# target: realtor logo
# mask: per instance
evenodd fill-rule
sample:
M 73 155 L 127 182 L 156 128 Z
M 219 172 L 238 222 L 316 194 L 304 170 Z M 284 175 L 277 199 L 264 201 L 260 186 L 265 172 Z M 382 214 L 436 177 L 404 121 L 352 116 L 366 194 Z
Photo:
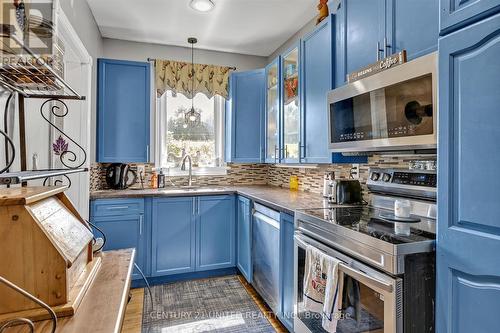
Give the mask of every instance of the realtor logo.
M 1 49 L 4 56 L 21 55 L 27 55 L 20 43 L 22 43 L 37 55 L 52 55 L 54 33 L 53 14 L 53 0 L 0 0 L 1 4 L 0 9 L 0 13 L 2 41 Z

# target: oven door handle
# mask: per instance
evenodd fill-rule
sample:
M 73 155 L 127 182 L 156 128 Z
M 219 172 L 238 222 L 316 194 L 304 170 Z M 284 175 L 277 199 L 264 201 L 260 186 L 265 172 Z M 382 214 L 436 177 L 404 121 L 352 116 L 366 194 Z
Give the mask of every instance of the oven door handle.
M 360 282 L 364 283 L 366 285 L 375 287 L 379 289 L 384 290 L 390 293 L 394 292 L 393 291 L 393 285 L 369 275 L 359 270 L 354 269 L 347 265 L 347 264 L 343 262 L 339 264 L 339 270 L 343 271 Z M 315 246 L 312 244 L 308 244 L 307 240 L 306 240 L 301 236 L 295 235 L 295 241 L 301 245 L 305 250 L 309 246 Z M 317 249 L 327 255 L 329 254 L 320 249 Z
M 354 278 L 358 281 L 368 286 L 373 287 L 384 290 L 390 293 L 394 292 L 393 291 L 393 285 L 375 278 L 364 273 L 358 270 L 356 270 L 346 265 L 347 264 L 339 263 L 339 270 L 342 270 L 350 276 Z
M 365 260 L 370 262 L 378 267 L 384 267 L 384 257 L 380 257 L 381 261 L 379 261 L 369 258 L 365 256 Z M 347 252 L 345 253 L 350 253 L 351 251 L 343 246 L 342 246 L 339 244 L 337 244 L 337 247 L 342 251 Z M 314 236 L 320 239 L 324 242 L 328 242 L 327 241 L 325 238 L 318 235 Z M 302 233 L 303 232 L 307 232 L 305 233 L 309 232 L 301 227 L 297 227 L 299 228 L 297 230 Z

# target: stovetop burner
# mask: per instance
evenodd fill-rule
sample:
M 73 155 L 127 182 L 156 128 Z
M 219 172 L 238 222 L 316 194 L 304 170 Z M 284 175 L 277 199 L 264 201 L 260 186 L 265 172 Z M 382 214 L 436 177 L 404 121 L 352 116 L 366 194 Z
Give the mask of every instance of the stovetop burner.
M 395 245 L 430 240 L 435 240 L 435 233 L 433 229 L 436 223 L 432 220 L 412 216 L 413 223 L 410 223 L 411 231 L 410 236 L 399 235 L 394 232 L 394 222 L 383 217 L 390 215 L 391 211 L 365 206 L 359 207 L 342 207 L 326 208 L 308 209 L 302 210 L 302 213 L 321 219 L 326 223 L 335 224 L 351 230 L 356 231 Z

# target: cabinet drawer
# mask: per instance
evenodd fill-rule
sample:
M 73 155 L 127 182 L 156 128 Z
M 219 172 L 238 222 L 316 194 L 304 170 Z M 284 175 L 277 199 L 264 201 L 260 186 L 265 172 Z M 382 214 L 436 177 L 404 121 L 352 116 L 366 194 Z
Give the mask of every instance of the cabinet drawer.
M 134 215 L 144 214 L 144 199 L 101 199 L 92 201 L 91 206 L 91 216 L 94 217 L 111 216 Z

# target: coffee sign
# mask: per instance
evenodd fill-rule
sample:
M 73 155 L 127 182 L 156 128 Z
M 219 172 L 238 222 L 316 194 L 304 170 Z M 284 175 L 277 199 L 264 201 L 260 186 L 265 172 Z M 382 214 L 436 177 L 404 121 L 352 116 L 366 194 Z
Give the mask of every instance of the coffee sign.
M 394 54 L 375 63 L 361 69 L 353 72 L 347 75 L 347 79 L 348 83 L 351 83 L 361 79 L 375 74 L 396 66 L 403 64 L 407 62 L 406 49 L 396 54 Z

